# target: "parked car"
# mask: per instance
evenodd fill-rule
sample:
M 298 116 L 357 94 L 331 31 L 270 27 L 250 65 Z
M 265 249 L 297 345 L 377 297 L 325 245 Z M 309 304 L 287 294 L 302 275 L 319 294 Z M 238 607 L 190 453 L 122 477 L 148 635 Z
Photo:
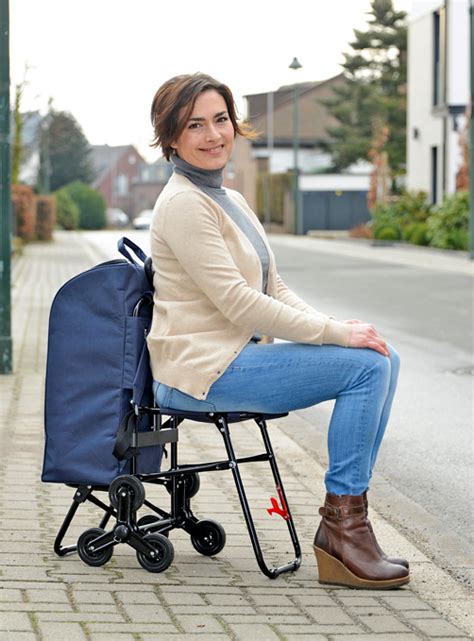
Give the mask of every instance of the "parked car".
M 132 224 L 135 229 L 150 229 L 151 220 L 153 212 L 152 208 L 147 210 L 143 210 L 138 216 L 133 219 Z
M 126 227 L 130 222 L 128 217 L 126 213 L 122 210 L 118 208 L 108 208 L 106 211 L 106 215 L 107 225 L 111 227 L 122 228 Z

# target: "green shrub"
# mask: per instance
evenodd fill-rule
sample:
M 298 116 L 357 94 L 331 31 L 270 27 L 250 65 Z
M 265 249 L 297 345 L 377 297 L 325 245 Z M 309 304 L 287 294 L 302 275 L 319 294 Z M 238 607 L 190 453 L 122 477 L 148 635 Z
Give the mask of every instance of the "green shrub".
M 413 244 L 417 245 L 421 245 L 425 246 L 430 244 L 429 243 L 428 226 L 426 222 L 412 222 L 404 227 L 402 231 L 402 238 L 407 241 Z
M 54 197 L 46 195 L 40 195 L 35 197 L 36 215 L 36 239 L 43 241 L 48 241 L 53 240 L 53 231 L 56 220 L 56 203 Z
M 468 231 L 469 223 L 469 192 L 462 190 L 454 193 L 450 196 L 446 196 L 440 206 L 434 209 L 428 220 L 428 232 L 431 246 L 446 249 L 458 249 L 467 250 L 469 245 L 469 235 Z
M 393 205 L 386 206 L 376 205 L 373 212 L 373 222 L 372 226 L 373 238 L 381 240 L 397 240 L 401 239 L 401 228 L 398 217 L 394 208 Z
M 422 222 L 426 221 L 430 213 L 430 206 L 427 200 L 427 196 L 426 192 L 420 191 L 403 191 L 394 204 L 394 208 L 402 226 L 404 226 L 414 222 Z
M 83 229 L 103 229 L 106 225 L 106 205 L 103 196 L 98 192 L 87 185 L 79 181 L 75 181 L 67 185 L 64 188 L 75 203 L 79 210 L 79 227 Z
M 404 191 L 387 206 L 376 205 L 373 212 L 373 232 L 374 238 L 382 240 L 405 240 L 419 244 L 428 244 L 428 237 L 424 238 L 424 234 L 427 230 L 423 227 L 430 214 L 430 206 L 427 202 L 427 194 L 422 191 L 412 192 Z
M 64 230 L 72 230 L 77 229 L 79 222 L 79 208 L 69 194 L 66 188 L 61 188 L 53 194 L 56 200 L 56 216 L 57 222 Z
M 396 241 L 401 239 L 400 229 L 393 225 L 384 225 L 386 226 L 381 226 L 374 230 L 374 238 L 381 240 L 392 241 Z

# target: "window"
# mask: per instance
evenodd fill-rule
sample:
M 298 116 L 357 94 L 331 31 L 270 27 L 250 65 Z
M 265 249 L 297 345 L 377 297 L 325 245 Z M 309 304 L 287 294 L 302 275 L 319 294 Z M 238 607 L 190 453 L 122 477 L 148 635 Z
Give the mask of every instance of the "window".
M 438 180 L 438 148 L 434 145 L 431 149 L 431 204 L 437 204 Z
M 446 28 L 445 9 L 441 8 L 433 14 L 433 103 L 434 107 L 445 103 L 445 34 Z
M 119 196 L 123 196 L 127 194 L 128 192 L 128 177 L 124 174 L 119 174 L 116 178 L 116 194 Z

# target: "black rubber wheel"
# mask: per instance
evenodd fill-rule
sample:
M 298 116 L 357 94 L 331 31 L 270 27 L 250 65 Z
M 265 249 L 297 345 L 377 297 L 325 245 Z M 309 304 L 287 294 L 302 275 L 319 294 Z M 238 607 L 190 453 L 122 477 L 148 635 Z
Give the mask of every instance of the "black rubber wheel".
M 145 535 L 144 539 L 153 546 L 156 554 L 155 558 L 151 558 L 141 551 L 136 551 L 138 561 L 143 568 L 148 571 L 157 573 L 166 570 L 171 564 L 174 558 L 174 548 L 171 542 L 164 536 L 158 533 L 154 533 Z
M 132 503 L 131 507 L 134 512 L 142 506 L 145 499 L 145 491 L 143 485 L 139 479 L 131 475 L 121 475 L 123 476 L 116 477 L 109 486 L 109 497 L 112 505 L 116 510 L 119 504 L 120 494 L 123 490 L 130 490 L 132 498 Z
M 160 517 L 152 514 L 146 514 L 138 519 L 137 526 L 143 529 L 139 530 L 144 534 L 153 533 L 155 528 L 147 528 L 146 526 L 158 525 L 159 521 L 160 521 Z M 167 537 L 169 536 L 169 530 L 164 532 L 158 532 Z
M 225 545 L 226 541 L 226 536 L 225 531 L 221 524 L 211 519 L 205 519 L 198 522 L 195 530 L 191 536 L 191 542 L 196 551 L 205 556 L 213 556 L 221 552 Z
M 102 566 L 110 560 L 113 554 L 113 545 L 97 552 L 90 549 L 91 543 L 100 536 L 104 534 L 105 530 L 98 528 L 91 528 L 82 533 L 79 538 L 77 544 L 77 552 L 82 561 L 91 566 Z
M 182 481 L 184 481 L 186 492 L 186 498 L 189 499 L 195 496 L 198 492 L 200 488 L 200 478 L 198 473 L 187 473 L 189 474 L 184 474 L 181 478 Z M 165 486 L 169 494 L 171 494 L 171 481 L 168 481 Z

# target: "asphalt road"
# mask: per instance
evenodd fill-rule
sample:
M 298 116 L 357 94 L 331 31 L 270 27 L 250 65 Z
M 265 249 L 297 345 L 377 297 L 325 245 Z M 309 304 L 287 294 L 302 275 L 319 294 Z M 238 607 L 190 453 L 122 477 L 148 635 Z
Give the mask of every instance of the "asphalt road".
M 288 246 L 286 240 L 273 237 L 272 244 L 280 273 L 286 282 L 315 307 L 340 319 L 357 318 L 371 322 L 399 351 L 402 361 L 400 380 L 389 426 L 381 449 L 374 479 L 375 506 L 400 527 L 441 565 L 465 582 L 472 582 L 473 500 L 473 384 L 473 276 L 437 269 L 437 254 L 426 251 L 427 263 L 421 267 L 383 261 L 384 247 L 369 248 L 377 254 L 378 261 L 345 255 L 343 244 L 334 244 L 334 253 L 320 253 L 307 247 Z M 300 412 L 316 429 L 326 433 L 331 407 L 317 407 Z
M 470 275 L 439 267 L 436 253 L 427 250 L 424 267 L 384 260 L 384 247 L 372 248 L 371 257 L 355 256 L 345 250 L 345 243 L 332 242 L 329 251 L 319 252 L 316 244 L 274 236 L 271 240 L 280 274 L 288 285 L 313 306 L 340 319 L 357 318 L 374 323 L 381 334 L 398 349 L 402 360 L 401 376 L 389 426 L 380 453 L 372 486 L 372 504 L 444 568 L 467 584 L 472 578 L 473 506 L 473 439 L 473 375 L 473 279 Z M 313 451 L 315 456 L 324 459 L 324 444 L 332 403 L 326 404 L 298 412 L 307 422 L 308 429 L 296 433 L 288 423 L 287 433 Z M 115 244 L 120 232 L 95 233 L 85 237 L 100 247 L 105 256 L 116 257 Z M 147 250 L 147 232 L 125 232 L 134 239 Z

